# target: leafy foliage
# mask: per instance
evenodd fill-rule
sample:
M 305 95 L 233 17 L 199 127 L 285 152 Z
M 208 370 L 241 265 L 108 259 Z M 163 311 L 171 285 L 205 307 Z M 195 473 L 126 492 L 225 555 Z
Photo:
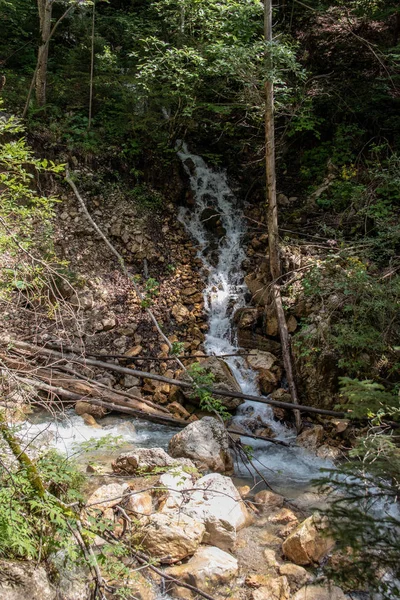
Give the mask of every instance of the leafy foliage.
M 192 363 L 188 370 L 189 374 L 193 380 L 195 385 L 195 389 L 192 396 L 199 399 L 201 409 L 210 412 L 217 412 L 224 420 L 231 416 L 229 412 L 222 403 L 221 401 L 213 397 L 209 389 L 212 385 L 216 377 L 212 373 L 207 371 L 200 363 Z

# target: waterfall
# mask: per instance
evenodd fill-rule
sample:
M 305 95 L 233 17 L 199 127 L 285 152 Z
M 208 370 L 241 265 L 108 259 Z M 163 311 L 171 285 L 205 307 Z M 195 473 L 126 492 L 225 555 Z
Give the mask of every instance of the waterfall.
M 246 232 L 246 225 L 244 216 L 237 204 L 237 200 L 228 184 L 226 174 L 222 171 L 215 171 L 208 167 L 202 158 L 189 152 L 187 145 L 179 141 L 178 154 L 189 177 L 196 204 L 192 209 L 181 207 L 178 218 L 197 243 L 198 253 L 208 274 L 207 283 L 204 293 L 204 302 L 209 326 L 204 345 L 206 353 L 218 355 L 238 353 L 238 349 L 236 334 L 232 326 L 232 317 L 237 309 L 246 305 L 245 296 L 247 289 L 244 283 L 244 275 L 242 264 L 246 256 L 243 247 L 243 239 Z M 285 437 L 288 433 L 285 427 L 274 420 L 271 406 L 248 401 L 239 408 L 235 421 L 246 427 L 249 417 L 261 425 L 268 425 L 279 437 Z M 248 367 L 243 357 L 227 357 L 226 360 L 237 380 L 243 393 L 251 395 L 260 395 L 256 372 Z M 219 219 L 219 235 L 210 236 L 207 225 L 208 219 Z

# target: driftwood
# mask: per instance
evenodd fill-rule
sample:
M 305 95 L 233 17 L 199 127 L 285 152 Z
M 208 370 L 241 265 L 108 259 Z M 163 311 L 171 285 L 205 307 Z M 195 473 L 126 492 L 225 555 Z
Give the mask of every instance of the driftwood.
M 30 355 L 36 356 L 45 355 L 52 356 L 84 365 L 89 365 L 125 374 L 129 374 L 137 377 L 146 378 L 188 389 L 192 389 L 194 385 L 186 382 L 139 370 L 132 369 L 109 363 L 90 359 L 86 359 L 35 346 L 26 342 L 13 341 L 7 340 L 7 346 L 29 351 Z M 208 390 L 213 394 L 228 397 L 233 397 L 269 405 L 290 410 L 297 410 L 310 413 L 336 417 L 341 418 L 345 416 L 345 412 L 334 411 L 330 410 L 278 401 L 263 397 L 250 395 L 235 391 L 222 390 L 210 387 Z

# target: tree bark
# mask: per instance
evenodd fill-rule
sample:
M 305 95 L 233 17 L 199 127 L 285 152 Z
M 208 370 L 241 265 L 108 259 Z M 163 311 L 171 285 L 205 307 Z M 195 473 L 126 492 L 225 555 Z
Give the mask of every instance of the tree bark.
M 266 58 L 267 80 L 265 84 L 265 148 L 266 182 L 267 218 L 268 228 L 270 272 L 273 282 L 273 296 L 278 320 L 279 330 L 282 347 L 282 354 L 285 371 L 293 404 L 299 404 L 292 364 L 292 359 L 290 345 L 290 340 L 282 303 L 280 287 L 278 282 L 281 275 L 281 265 L 279 243 L 278 214 L 276 190 L 275 145 L 274 116 L 274 90 L 272 69 L 273 64 L 270 46 L 272 42 L 272 0 L 264 0 L 264 34 L 266 45 Z M 297 431 L 301 430 L 301 420 L 300 413 L 297 409 L 294 413 Z
M 48 66 L 49 41 L 51 30 L 51 24 L 53 0 L 38 0 L 38 6 L 40 26 L 40 36 L 41 40 L 38 52 L 38 67 L 36 77 L 36 83 L 35 87 L 37 104 L 43 107 L 46 103 L 47 66 Z

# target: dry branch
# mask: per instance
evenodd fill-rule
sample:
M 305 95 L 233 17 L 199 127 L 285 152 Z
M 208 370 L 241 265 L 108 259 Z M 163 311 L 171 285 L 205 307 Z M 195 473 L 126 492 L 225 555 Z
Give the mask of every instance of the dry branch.
M 139 370 L 132 369 L 109 363 L 95 360 L 80 358 L 73 355 L 66 355 L 59 352 L 46 349 L 24 342 L 5 340 L 0 338 L 0 343 L 5 343 L 11 347 L 20 348 L 26 350 L 33 356 L 47 355 L 70 360 L 83 365 L 90 365 L 120 373 L 132 375 L 137 377 L 146 378 L 188 389 L 193 389 L 192 384 L 186 382 Z M 302 405 L 289 403 L 251 395 L 231 390 L 222 390 L 215 388 L 206 388 L 213 394 L 228 397 L 233 397 L 278 407 L 286 409 L 337 417 L 344 417 L 346 413 Z

